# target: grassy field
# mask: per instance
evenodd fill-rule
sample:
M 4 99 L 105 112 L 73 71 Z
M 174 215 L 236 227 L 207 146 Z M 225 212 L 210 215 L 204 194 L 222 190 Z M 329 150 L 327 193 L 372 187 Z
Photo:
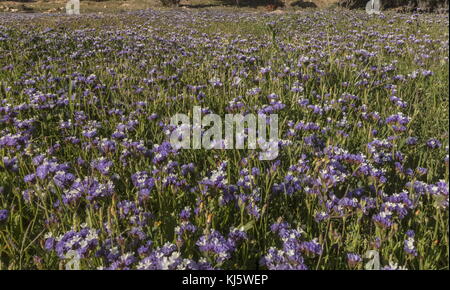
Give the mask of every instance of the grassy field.
M 448 269 L 449 248 L 448 233 L 448 104 L 449 84 L 448 15 L 412 15 L 392 14 L 369 16 L 362 12 L 323 10 L 279 14 L 216 9 L 187 10 L 180 8 L 97 15 L 86 13 L 75 17 L 37 14 L 0 14 L 0 269 L 106 269 L 363 269 L 378 257 L 382 269 Z M 169 144 L 170 119 L 175 113 L 190 113 L 194 105 L 203 107 L 205 113 L 279 114 L 280 154 L 275 161 L 258 160 L 258 150 L 176 150 Z

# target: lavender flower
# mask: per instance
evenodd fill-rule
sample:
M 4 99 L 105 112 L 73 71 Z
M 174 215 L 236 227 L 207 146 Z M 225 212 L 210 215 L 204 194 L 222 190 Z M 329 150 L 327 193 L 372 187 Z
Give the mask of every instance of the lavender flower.
M 5 209 L 1 209 L 3 210 L 0 210 L 0 222 L 7 220 L 7 219 L 9 215 L 9 211 Z

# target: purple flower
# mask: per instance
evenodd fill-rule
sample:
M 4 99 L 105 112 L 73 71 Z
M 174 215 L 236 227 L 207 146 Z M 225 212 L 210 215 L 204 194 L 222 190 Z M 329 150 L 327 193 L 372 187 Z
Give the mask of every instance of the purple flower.
M 235 243 L 225 239 L 219 232 L 213 229 L 209 234 L 204 235 L 200 237 L 196 244 L 201 252 L 212 254 L 214 256 L 217 263 L 221 263 L 231 258 L 231 254 L 235 251 Z
M 181 211 L 180 216 L 180 218 L 183 220 L 187 220 L 189 219 L 191 215 L 191 211 L 190 207 L 186 207 Z
M 153 251 L 146 257 L 139 262 L 136 269 L 145 270 L 174 270 L 178 269 L 182 265 L 184 261 L 181 257 L 181 255 L 177 250 L 176 245 L 167 243 Z
M 347 256 L 347 261 L 350 268 L 354 268 L 355 267 L 360 263 L 362 262 L 362 259 L 360 255 L 353 253 L 348 253 Z
M 72 250 L 76 252 L 79 257 L 82 258 L 87 256 L 89 252 L 97 247 L 99 242 L 98 237 L 98 231 L 89 228 L 82 224 L 82 228 L 79 232 L 72 230 L 61 235 L 55 239 L 50 235 L 46 238 L 45 246 L 47 250 L 55 250 L 58 255 L 61 259 L 65 259 L 67 254 Z
M 87 177 L 83 180 L 79 179 L 75 180 L 71 186 L 71 187 L 64 191 L 63 200 L 64 204 L 73 204 L 77 202 L 80 198 L 84 196 L 88 201 L 93 202 L 99 199 L 107 197 L 112 195 L 114 191 L 114 185 L 111 180 L 105 184 L 101 183 L 95 178 Z
M 9 211 L 5 209 L 1 210 L 0 211 L 0 222 L 4 221 L 8 218 L 9 214 Z
M 34 183 L 34 182 L 36 179 L 36 175 L 34 174 L 28 174 L 30 175 L 26 175 L 24 178 L 24 181 L 27 183 Z
M 131 178 L 134 186 L 138 188 L 139 190 L 139 195 L 140 199 L 144 199 L 149 197 L 151 191 L 154 187 L 155 185 L 155 179 L 149 175 L 146 171 L 141 171 L 143 172 L 138 172 L 132 175 Z
M 415 247 L 415 241 L 414 237 L 408 237 L 408 238 L 404 240 L 404 248 L 405 252 L 413 256 L 417 256 L 418 255 L 417 251 Z
M 408 137 L 406 141 L 406 144 L 409 145 L 416 145 L 418 142 L 418 138 L 416 137 Z
M 91 166 L 97 170 L 102 174 L 104 175 L 108 175 L 110 171 L 110 169 L 113 165 L 113 162 L 103 157 L 100 158 L 91 162 Z
M 271 247 L 268 251 L 266 255 L 261 258 L 260 264 L 270 270 L 306 270 L 309 268 L 304 264 L 304 260 L 302 256 L 291 251 L 287 252 Z
M 56 185 L 61 188 L 64 188 L 68 186 L 75 180 L 75 176 L 73 174 L 65 172 L 66 171 L 59 171 L 54 175 L 53 180 Z
M 311 241 L 304 242 L 300 245 L 300 249 L 306 253 L 308 254 L 317 255 L 321 255 L 323 250 L 321 245 L 317 242 L 317 239 L 315 239 Z
M 439 148 L 443 145 L 436 139 L 433 138 L 429 139 L 426 143 L 429 148 L 434 149 Z
M 407 236 L 411 238 L 414 238 L 415 234 L 416 233 L 412 230 L 408 230 L 406 233 Z

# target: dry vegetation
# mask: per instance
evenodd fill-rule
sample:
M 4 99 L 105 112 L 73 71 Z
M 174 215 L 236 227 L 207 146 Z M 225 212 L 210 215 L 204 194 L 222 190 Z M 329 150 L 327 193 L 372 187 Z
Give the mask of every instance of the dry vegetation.
M 94 12 L 122 12 L 142 9 L 157 8 L 162 8 L 162 6 L 158 0 L 112 0 L 110 1 L 81 1 L 81 8 L 85 13 Z M 64 11 L 66 0 L 39 0 L 30 2 L 6 1 L 0 1 L 0 12 L 34 12 L 55 13 L 59 13 Z M 222 9 L 235 9 L 235 7 L 227 6 L 223 8 L 224 4 L 222 1 L 214 0 L 181 0 L 181 9 L 188 9 L 194 7 L 210 9 L 215 9 L 220 7 Z M 324 0 L 304 1 L 306 4 L 313 3 L 313 5 L 297 6 L 291 6 L 292 3 L 301 2 L 297 0 L 284 0 L 285 5 L 285 9 L 301 9 L 305 7 L 310 7 L 315 6 L 318 8 L 326 8 L 338 2 L 337 0 Z M 258 7 L 242 7 L 239 9 L 263 10 L 265 7 L 260 6 Z

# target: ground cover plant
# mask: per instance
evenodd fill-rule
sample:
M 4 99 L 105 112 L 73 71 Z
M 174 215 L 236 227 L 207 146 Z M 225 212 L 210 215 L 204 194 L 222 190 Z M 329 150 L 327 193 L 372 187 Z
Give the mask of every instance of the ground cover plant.
M 388 13 L 371 17 L 362 11 L 329 10 L 281 14 L 170 9 L 113 14 L 69 16 L 33 14 L 0 14 L 0 269 L 256 269 L 354 269 L 375 268 L 388 269 L 448 269 L 449 248 L 448 227 L 448 15 Z M 279 114 L 279 156 L 274 160 L 258 160 L 258 150 L 177 150 L 169 143 L 170 117 L 177 113 L 189 114 L 194 106 L 201 106 L 203 113 Z

